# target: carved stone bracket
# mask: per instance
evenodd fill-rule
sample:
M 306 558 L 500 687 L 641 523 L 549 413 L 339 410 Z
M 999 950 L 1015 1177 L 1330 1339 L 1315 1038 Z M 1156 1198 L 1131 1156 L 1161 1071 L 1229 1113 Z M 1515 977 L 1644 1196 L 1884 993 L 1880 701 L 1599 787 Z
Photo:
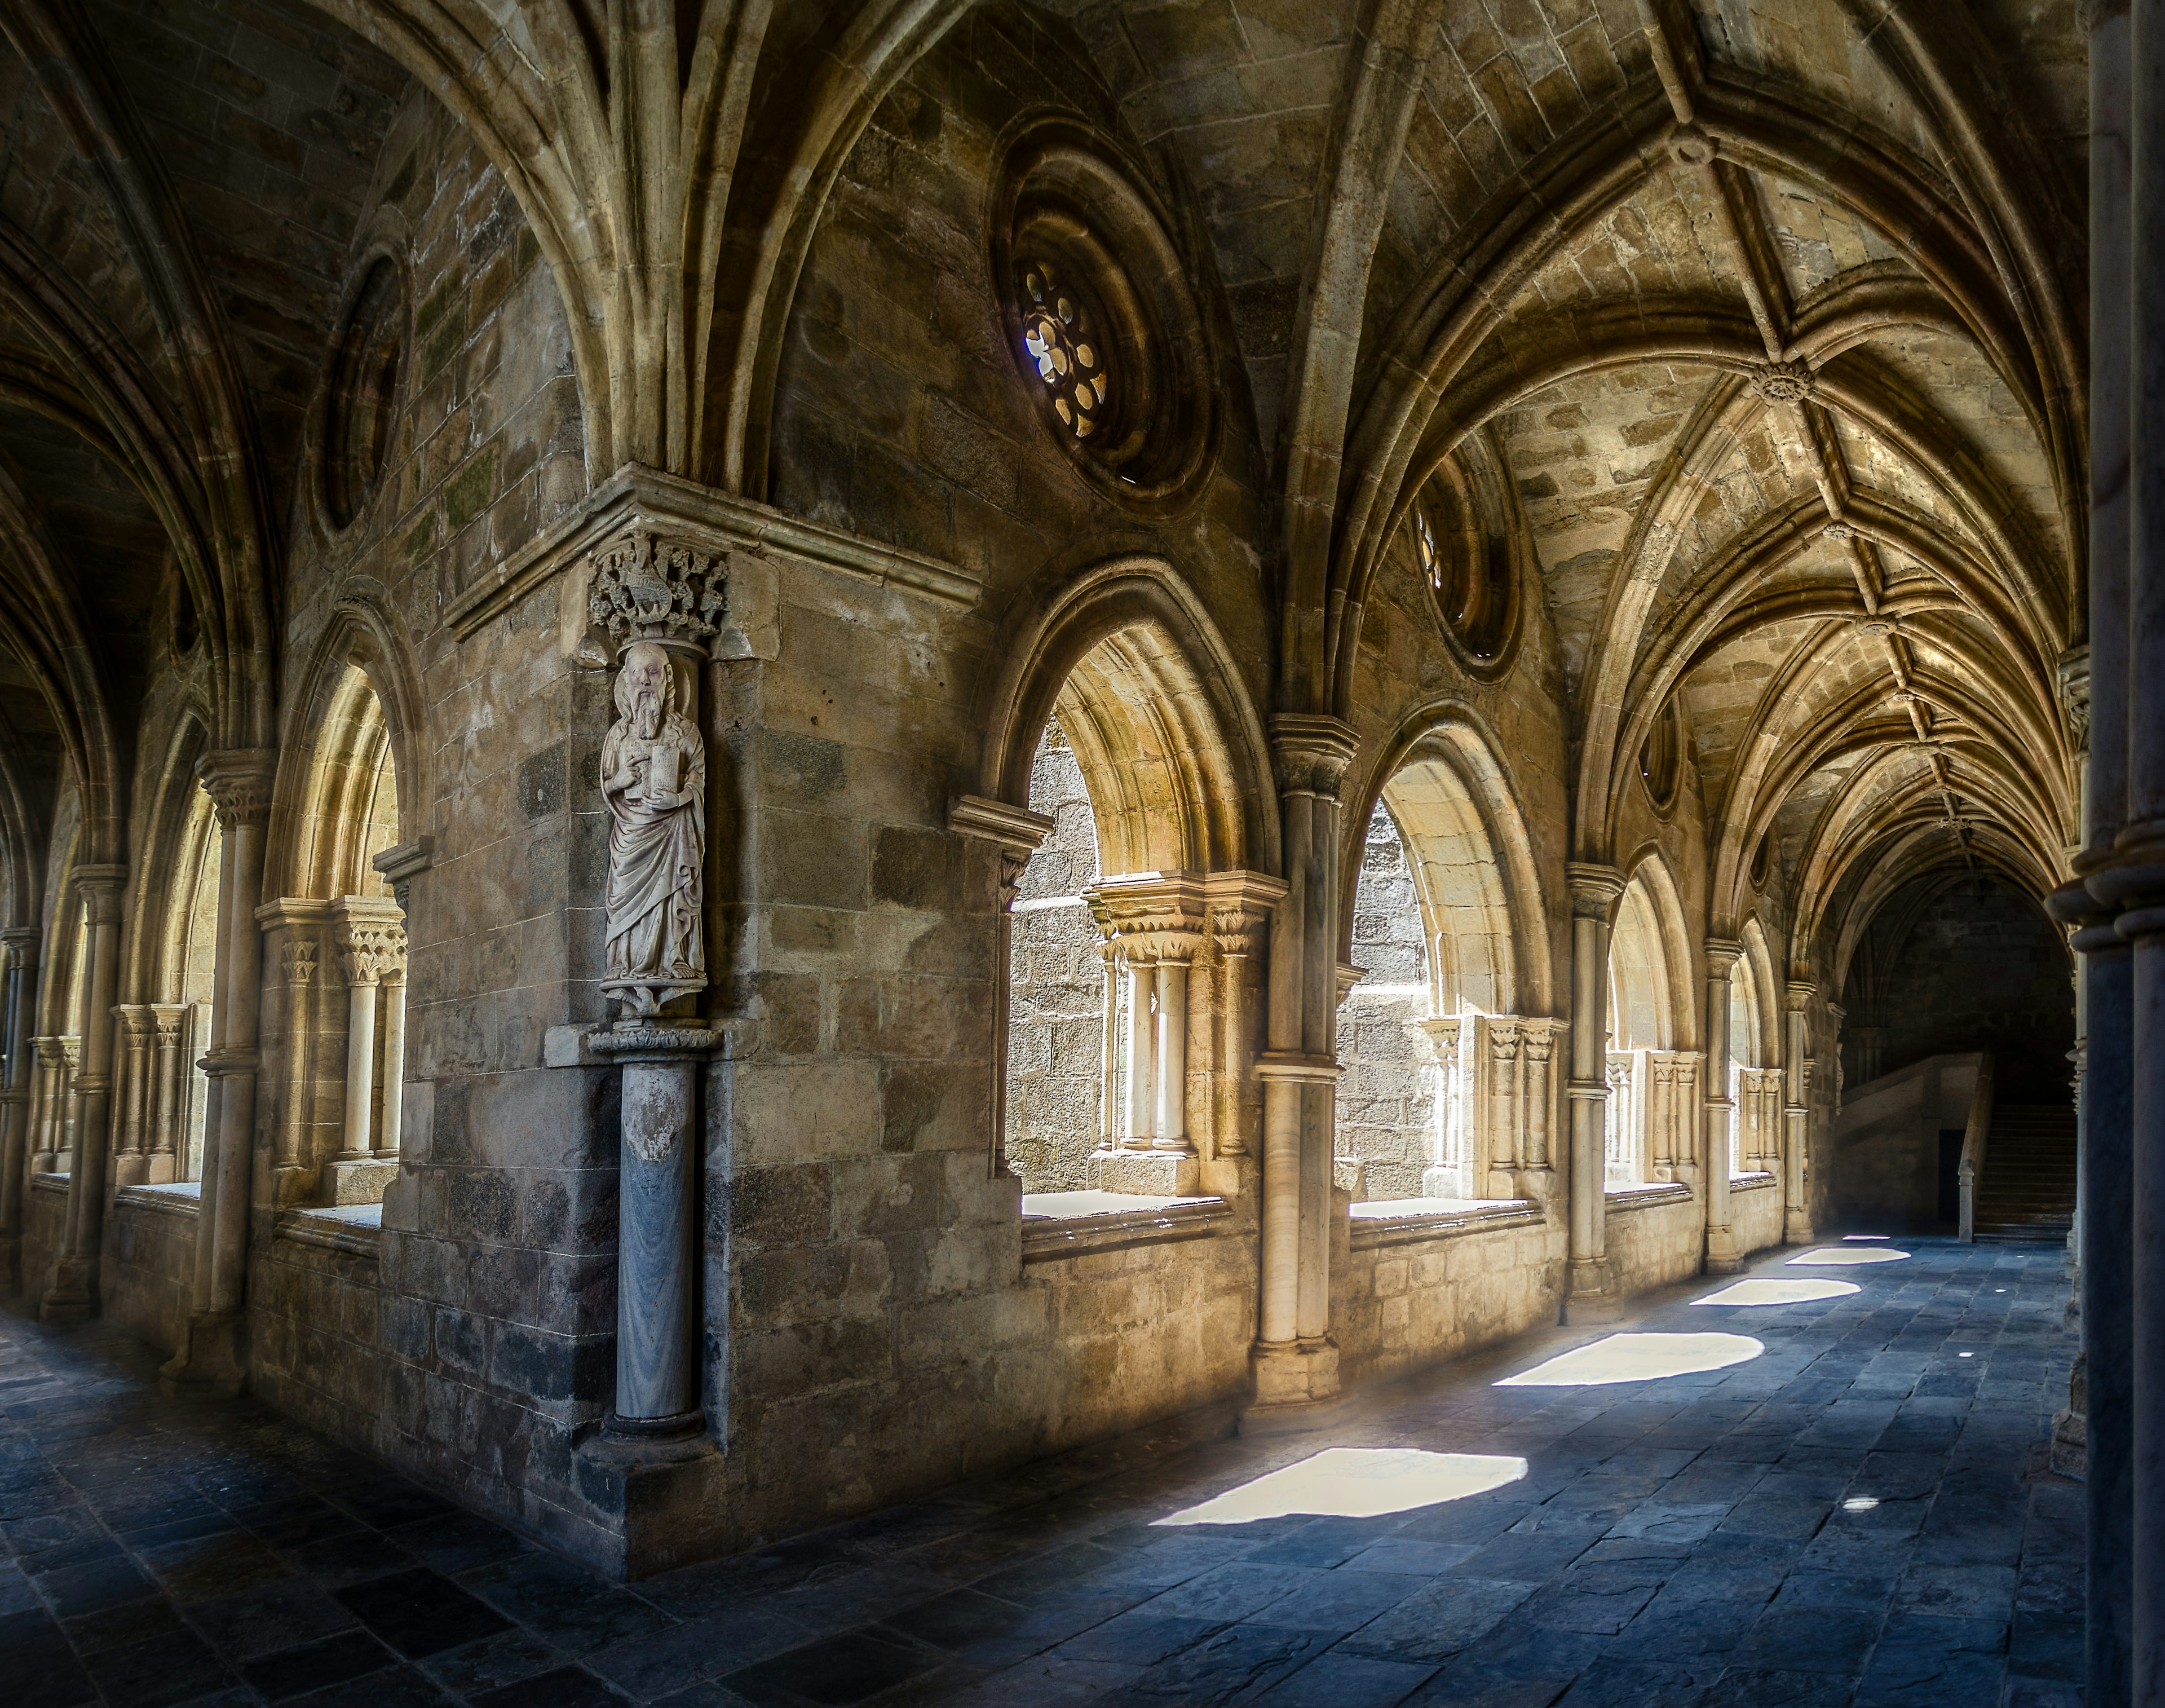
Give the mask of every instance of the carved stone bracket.
M 1030 856 L 1055 826 L 1053 818 L 987 797 L 967 795 L 957 799 L 950 807 L 949 828 L 953 833 L 996 844 L 1001 854 L 998 907 L 1003 913 L 1011 909 L 1019 891 L 1022 872 Z

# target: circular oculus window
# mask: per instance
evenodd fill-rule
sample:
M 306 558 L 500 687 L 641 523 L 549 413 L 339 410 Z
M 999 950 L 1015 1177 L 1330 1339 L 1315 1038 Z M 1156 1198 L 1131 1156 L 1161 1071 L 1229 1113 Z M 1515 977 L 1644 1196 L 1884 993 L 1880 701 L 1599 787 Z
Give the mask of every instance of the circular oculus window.
M 387 460 L 399 377 L 405 351 L 405 316 L 402 281 L 395 262 L 381 256 L 368 268 L 335 348 L 326 401 L 322 461 L 324 505 L 332 526 L 341 530 L 350 525 L 371 495 Z
M 1640 775 L 1649 799 L 1657 811 L 1667 812 L 1675 801 L 1681 767 L 1681 734 L 1675 704 L 1672 698 L 1663 704 L 1641 746 L 1639 757 Z
M 1441 470 L 1427 482 L 1409 511 L 1409 523 L 1417 564 L 1443 626 L 1467 665 L 1476 675 L 1492 679 L 1509 667 L 1518 633 L 1518 583 L 1510 540 L 1504 535 L 1477 525 L 1469 495 Z
M 1048 426 L 1083 475 L 1109 494 L 1140 507 L 1168 506 L 1185 498 L 1209 460 L 1214 391 L 1204 329 L 1168 221 L 1117 142 L 1070 119 L 1041 118 L 1027 123 L 1009 148 L 992 229 L 992 269 L 1000 287 L 1011 351 Z

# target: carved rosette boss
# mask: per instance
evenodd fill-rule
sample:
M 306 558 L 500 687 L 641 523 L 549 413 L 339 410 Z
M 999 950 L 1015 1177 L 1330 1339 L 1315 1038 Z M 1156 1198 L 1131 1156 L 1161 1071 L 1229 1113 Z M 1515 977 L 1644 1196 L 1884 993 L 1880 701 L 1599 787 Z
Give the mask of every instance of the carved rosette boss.
M 698 707 L 699 671 L 725 615 L 727 577 L 720 553 L 635 528 L 595 551 L 588 607 L 589 618 L 614 643 L 618 669 L 614 694 L 617 715 L 602 747 L 599 782 L 612 818 L 605 906 L 604 994 L 623 1004 L 627 1025 L 650 1021 L 672 1000 L 702 991 L 707 985 L 703 889 L 706 758 Z

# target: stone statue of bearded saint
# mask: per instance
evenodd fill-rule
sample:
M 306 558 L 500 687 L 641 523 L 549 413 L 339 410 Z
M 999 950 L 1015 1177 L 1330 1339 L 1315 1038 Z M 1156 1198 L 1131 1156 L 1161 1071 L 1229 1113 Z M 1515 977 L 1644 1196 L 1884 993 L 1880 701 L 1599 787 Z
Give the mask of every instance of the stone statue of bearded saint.
M 613 815 L 606 897 L 605 985 L 675 984 L 695 988 L 704 983 L 703 903 L 704 746 L 699 730 L 677 709 L 677 688 L 667 653 L 660 646 L 641 641 L 626 648 L 614 695 L 619 714 L 601 749 L 602 792 Z M 666 993 L 633 1004 L 646 1013 Z

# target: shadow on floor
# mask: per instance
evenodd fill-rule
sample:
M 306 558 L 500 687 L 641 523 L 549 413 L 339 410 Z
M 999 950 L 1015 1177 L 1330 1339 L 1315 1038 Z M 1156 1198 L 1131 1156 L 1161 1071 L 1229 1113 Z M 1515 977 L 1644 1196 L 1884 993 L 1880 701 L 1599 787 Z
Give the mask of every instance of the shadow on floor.
M 1382 1389 L 1340 1427 L 1309 1437 L 1198 1440 L 1209 1418 L 1181 1421 L 751 1554 L 621 1587 L 565 1562 L 250 1401 L 181 1405 L 160 1398 L 151 1357 L 127 1340 L 0 1317 L 0 1708 L 161 1708 L 197 1700 L 391 1708 L 455 1700 L 493 1708 L 589 1708 L 589 1705 L 1133 1704 L 1483 1705 L 1483 1708 L 1923 1704 L 2073 1708 L 2082 1656 L 2082 1491 L 2040 1468 L 2073 1353 L 2059 1250 L 1918 1241 L 1907 1260 L 1840 1271 L 1858 1292 L 1804 1304 L 1715 1312 L 1689 1303 L 1722 1284 L 1700 1283 L 1645 1300 L 1620 1332 L 1748 1335 L 1762 1350 L 1720 1368 L 1598 1387 L 1493 1385 L 1615 1330 L 1544 1331 Z M 1524 1458 L 1525 1475 L 1461 1497 L 1364 1517 L 1301 1514 L 1167 1528 L 1157 1521 L 1334 1449 L 1335 1471 L 1446 1454 Z M 1805 1273 L 1773 1252 L 1751 1271 L 1788 1280 Z

